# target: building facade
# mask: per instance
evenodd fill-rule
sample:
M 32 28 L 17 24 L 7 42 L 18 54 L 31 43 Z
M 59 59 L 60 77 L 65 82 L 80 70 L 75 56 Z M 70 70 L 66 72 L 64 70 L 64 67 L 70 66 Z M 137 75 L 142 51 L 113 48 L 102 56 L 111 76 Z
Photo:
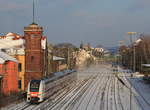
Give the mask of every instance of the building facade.
M 2 79 L 1 80 L 1 93 L 5 95 L 10 95 L 12 93 L 17 93 L 19 91 L 18 88 L 18 61 L 14 58 L 10 56 L 3 52 L 0 52 L 0 75 Z
M 20 91 L 24 91 L 24 84 L 25 68 L 25 46 L 24 48 L 25 43 L 24 38 L 21 36 L 15 33 L 10 32 L 5 35 L 0 37 L 0 47 L 1 51 L 2 51 L 11 56 L 14 58 L 16 58 L 18 61 L 18 73 L 17 71 L 18 75 L 18 88 Z

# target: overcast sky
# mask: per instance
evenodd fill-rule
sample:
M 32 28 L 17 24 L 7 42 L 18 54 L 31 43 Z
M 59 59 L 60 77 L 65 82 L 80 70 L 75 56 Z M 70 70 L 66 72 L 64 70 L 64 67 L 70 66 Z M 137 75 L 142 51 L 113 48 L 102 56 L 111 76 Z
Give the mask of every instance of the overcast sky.
M 126 32 L 132 31 L 141 33 L 145 33 L 150 34 L 150 0 L 35 0 L 36 2 L 36 12 L 35 10 L 36 16 L 36 23 L 37 23 L 44 28 L 44 35 L 48 37 L 48 42 L 53 43 L 70 42 L 76 45 L 80 44 L 81 42 L 86 43 L 90 42 L 91 45 L 95 45 L 100 44 L 106 46 L 114 46 L 118 45 L 118 41 L 123 40 L 128 40 L 128 35 L 127 37 Z M 32 23 L 32 0 L 0 0 L 0 32 L 2 36 L 8 32 L 14 32 L 23 35 L 23 27 L 28 25 Z

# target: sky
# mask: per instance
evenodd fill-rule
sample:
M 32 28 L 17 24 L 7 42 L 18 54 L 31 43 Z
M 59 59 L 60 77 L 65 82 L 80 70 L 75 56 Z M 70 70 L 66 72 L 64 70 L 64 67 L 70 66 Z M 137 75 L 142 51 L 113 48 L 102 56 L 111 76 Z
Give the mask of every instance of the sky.
M 54 44 L 60 43 L 69 42 L 77 46 L 82 42 L 86 44 L 87 42 L 94 46 L 100 44 L 106 47 L 117 46 L 120 40 L 124 40 L 125 42 L 129 42 L 129 37 L 126 32 L 137 32 L 138 34 L 143 33 L 150 34 L 150 0 L 36 0 L 35 7 L 35 22 L 44 28 L 44 35 L 48 37 L 48 42 Z M 0 0 L 0 35 L 4 35 L 9 32 L 19 33 L 17 34 L 23 35 L 23 30 L 24 26 L 27 26 L 32 23 L 32 0 Z

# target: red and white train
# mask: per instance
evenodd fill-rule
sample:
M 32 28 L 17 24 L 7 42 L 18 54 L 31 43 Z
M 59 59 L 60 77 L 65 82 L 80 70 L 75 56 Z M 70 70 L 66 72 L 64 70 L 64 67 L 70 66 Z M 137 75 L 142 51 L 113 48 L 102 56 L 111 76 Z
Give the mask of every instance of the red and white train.
M 47 78 L 40 80 L 31 80 L 28 85 L 27 94 L 27 102 L 35 103 L 39 103 L 43 101 L 43 100 L 47 98 L 59 90 L 68 85 L 72 82 L 76 80 L 76 71 L 74 70 L 67 70 L 58 75 L 51 78 Z

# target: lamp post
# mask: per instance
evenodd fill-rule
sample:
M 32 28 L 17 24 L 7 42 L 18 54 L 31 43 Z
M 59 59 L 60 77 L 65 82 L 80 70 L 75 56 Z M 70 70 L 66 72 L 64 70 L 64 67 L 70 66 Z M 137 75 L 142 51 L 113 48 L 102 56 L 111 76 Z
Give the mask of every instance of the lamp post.
M 135 45 L 134 45 L 131 47 L 133 52 L 131 56 L 131 66 L 133 65 L 133 66 L 133 72 L 135 72 L 135 65 L 136 67 L 135 62 L 136 64 L 135 59 Z M 138 33 L 136 32 L 128 32 L 126 33 L 130 36 L 130 40 L 131 46 L 133 44 L 133 40 L 132 39 L 133 35 L 136 35 Z M 132 68 L 132 67 L 131 67 L 131 68 Z
M 131 46 L 133 52 L 131 56 L 131 66 L 132 66 L 132 62 L 133 62 L 133 72 L 135 72 L 135 48 L 134 44 L 132 48 Z M 131 83 L 130 90 L 130 110 L 132 110 L 132 85 Z M 138 33 L 136 32 L 127 32 L 127 33 L 130 37 L 130 42 L 132 46 L 133 41 L 132 40 L 132 35 L 134 35 Z M 131 78 L 133 76 L 132 72 L 131 74 Z M 131 68 L 132 68 L 132 67 L 131 67 Z

